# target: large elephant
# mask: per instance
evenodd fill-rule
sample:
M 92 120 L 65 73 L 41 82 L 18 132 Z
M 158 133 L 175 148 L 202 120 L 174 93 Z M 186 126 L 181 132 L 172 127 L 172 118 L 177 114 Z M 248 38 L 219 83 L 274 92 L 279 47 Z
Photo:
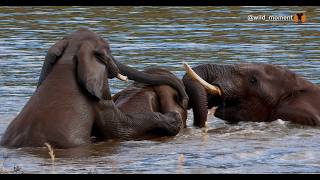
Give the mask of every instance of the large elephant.
M 188 101 L 188 97 L 182 84 L 169 76 L 163 75 L 153 75 L 138 71 L 124 65 L 116 61 L 111 54 L 108 43 L 98 35 L 86 29 L 82 28 L 59 41 L 49 49 L 45 59 L 39 80 L 37 89 L 19 114 L 9 125 L 1 141 L 1 145 L 9 147 L 42 146 L 46 142 L 58 148 L 69 148 L 92 142 L 90 137 L 95 136 L 99 139 L 115 138 L 122 139 L 140 138 L 151 132 L 157 133 L 161 129 L 161 135 L 174 135 L 179 132 L 181 124 L 181 119 L 176 112 L 169 112 L 165 114 L 157 113 L 131 113 L 127 114 L 123 113 L 114 105 L 109 88 L 108 82 L 108 78 L 112 78 L 117 77 L 121 79 L 125 79 L 124 73 L 128 78 L 141 82 L 155 85 L 160 84 L 166 84 L 171 86 L 179 92 L 179 103 L 185 106 Z
M 206 64 L 197 66 L 192 69 L 185 63 L 187 74 L 183 77 L 183 81 L 190 99 L 189 108 L 193 108 L 194 118 L 194 123 L 196 126 L 203 127 L 207 119 L 208 108 L 217 107 L 214 115 L 229 122 L 250 121 L 273 121 L 279 119 L 305 125 L 320 125 L 320 87 L 297 75 L 293 72 L 283 67 L 267 64 L 246 64 L 228 65 Z
M 154 112 L 158 112 L 163 114 L 171 112 L 176 112 L 180 115 L 182 123 L 183 123 L 183 127 L 186 127 L 187 113 L 187 107 L 183 107 L 179 102 L 178 97 L 178 93 L 175 89 L 170 86 L 166 85 L 145 85 L 140 83 L 134 82 L 130 86 L 114 95 L 113 98 L 115 104 L 122 112 L 127 113 Z M 150 74 L 160 74 L 170 76 L 178 81 L 180 81 L 183 86 L 183 82 L 177 77 L 169 71 L 161 68 L 148 68 L 143 72 Z

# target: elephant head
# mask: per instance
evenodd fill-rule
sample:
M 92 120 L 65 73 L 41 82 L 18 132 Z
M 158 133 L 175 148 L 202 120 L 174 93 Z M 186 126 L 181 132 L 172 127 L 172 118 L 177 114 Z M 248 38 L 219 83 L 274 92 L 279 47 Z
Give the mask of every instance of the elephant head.
M 208 108 L 218 107 L 214 115 L 229 122 L 248 121 L 271 121 L 279 119 L 290 121 L 302 124 L 313 125 L 318 125 L 320 122 L 320 104 L 318 100 L 320 97 L 320 91 L 319 87 L 304 79 L 286 68 L 267 64 L 247 64 L 229 65 L 205 64 L 192 69 L 186 65 L 187 73 L 183 78 L 186 90 L 190 98 L 190 103 L 194 113 L 194 124 L 198 126 L 203 127 L 207 118 Z
M 108 78 L 112 78 L 116 77 L 121 80 L 126 81 L 127 77 L 120 74 L 118 68 L 114 62 L 113 58 L 111 55 L 109 44 L 106 41 L 96 34 L 86 29 L 82 28 L 80 30 L 75 32 L 69 36 L 61 40 L 54 45 L 49 50 L 45 59 L 41 74 L 39 79 L 38 86 L 39 87 L 45 79 L 48 74 L 52 71 L 54 64 L 66 64 L 75 63 L 76 67 L 77 77 L 79 84 L 83 87 L 91 94 L 97 98 L 102 99 L 111 99 L 110 91 L 108 85 Z
M 69 36 L 64 38 L 58 42 L 49 49 L 43 65 L 42 71 L 39 79 L 38 86 L 39 87 L 51 70 L 53 66 L 59 59 L 59 63 L 71 63 L 66 61 L 63 59 L 69 60 L 72 55 L 78 64 L 78 74 L 79 82 L 93 95 L 99 98 L 106 96 L 111 99 L 110 92 L 102 92 L 103 86 L 107 86 L 108 83 L 104 83 L 104 77 L 112 78 L 116 77 L 122 80 L 126 80 L 128 78 L 135 81 L 152 85 L 159 85 L 164 84 L 169 85 L 174 88 L 179 92 L 179 102 L 183 107 L 187 107 L 189 99 L 185 90 L 184 84 L 171 76 L 158 74 L 149 74 L 136 70 L 117 61 L 112 55 L 108 42 L 96 34 L 84 28 L 80 29 Z M 73 37 L 77 37 L 77 41 L 71 41 Z M 107 67 L 107 74 L 104 73 Z

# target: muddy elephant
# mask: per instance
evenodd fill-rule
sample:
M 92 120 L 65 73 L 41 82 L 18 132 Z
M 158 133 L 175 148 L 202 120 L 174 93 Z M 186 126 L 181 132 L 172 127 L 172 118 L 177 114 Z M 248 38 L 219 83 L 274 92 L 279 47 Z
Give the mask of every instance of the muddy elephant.
M 136 81 L 155 85 L 160 84 L 166 84 L 171 86 L 179 92 L 179 103 L 186 106 L 188 101 L 188 97 L 183 86 L 180 82 L 167 76 L 161 75 L 153 75 L 138 71 L 122 64 L 115 60 L 111 54 L 109 44 L 105 40 L 95 33 L 86 29 L 82 28 L 59 41 L 49 49 L 44 62 L 36 91 L 28 101 L 16 118 L 10 123 L 1 140 L 1 145 L 9 147 L 42 146 L 46 142 L 57 148 L 69 148 L 85 144 L 91 143 L 91 137 L 94 136 L 99 140 L 104 140 L 109 138 L 122 139 L 129 139 L 140 138 L 155 129 L 155 134 L 160 128 L 162 135 L 174 135 L 178 133 L 181 125 L 179 114 L 173 112 L 169 112 L 165 114 L 157 113 L 130 113 L 126 114 L 120 111 L 113 103 L 107 79 L 116 77 L 125 81 L 126 77 L 120 74 L 127 75 L 128 78 Z
M 119 108 L 122 112 L 127 113 L 155 112 L 158 112 L 164 114 L 172 112 L 177 112 L 179 115 L 183 124 L 183 127 L 186 127 L 187 113 L 187 107 L 183 107 L 179 102 L 178 98 L 179 94 L 175 89 L 170 86 L 166 85 L 148 85 L 142 84 L 138 82 L 135 82 L 129 86 L 125 89 L 117 93 L 113 97 L 113 99 L 117 108 Z M 165 69 L 159 68 L 148 68 L 143 72 L 150 74 L 160 74 L 169 76 L 176 80 L 181 82 L 182 87 L 183 86 L 183 82 L 171 72 Z
M 217 107 L 214 115 L 221 119 L 225 120 L 232 123 L 242 121 L 269 122 L 279 119 L 305 125 L 312 125 L 310 126 L 320 125 L 320 88 L 307 80 L 284 67 L 277 66 L 269 64 L 243 64 L 229 65 L 207 64 L 197 66 L 192 69 L 184 63 L 187 73 L 183 78 L 183 81 L 190 99 L 189 108 L 193 108 L 194 118 L 194 123 L 196 126 L 203 127 L 207 119 L 208 108 Z

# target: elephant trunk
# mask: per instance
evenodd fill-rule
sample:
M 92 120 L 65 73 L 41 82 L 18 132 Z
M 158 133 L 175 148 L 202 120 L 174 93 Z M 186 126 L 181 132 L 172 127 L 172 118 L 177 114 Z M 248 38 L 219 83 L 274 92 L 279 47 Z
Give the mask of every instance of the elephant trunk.
M 124 65 L 113 58 L 113 60 L 119 69 L 121 74 L 126 75 L 129 79 L 142 83 L 153 85 L 161 85 L 165 84 L 170 86 L 177 90 L 179 92 L 180 98 L 179 104 L 185 109 L 189 106 L 188 105 L 189 98 L 185 90 L 185 88 L 183 84 L 179 81 L 178 80 L 167 75 L 153 74 L 145 73 L 137 70 L 128 66 Z
M 199 127 L 204 127 L 207 119 L 208 111 L 207 93 L 204 87 L 199 83 L 195 81 L 187 81 L 189 82 L 185 82 L 186 91 L 188 95 L 189 95 L 191 108 L 193 109 L 194 119 L 193 125 Z
M 204 127 L 207 120 L 208 110 L 208 100 L 207 93 L 213 94 L 216 95 L 221 95 L 221 91 L 219 88 L 208 83 L 206 82 L 212 82 L 208 79 L 210 79 L 208 69 L 205 67 L 198 67 L 193 69 L 193 71 L 187 64 L 183 64 L 186 70 L 186 74 L 183 78 L 183 82 L 186 88 L 186 91 L 190 99 L 190 107 L 188 107 L 193 109 L 194 119 L 194 125 L 200 127 Z

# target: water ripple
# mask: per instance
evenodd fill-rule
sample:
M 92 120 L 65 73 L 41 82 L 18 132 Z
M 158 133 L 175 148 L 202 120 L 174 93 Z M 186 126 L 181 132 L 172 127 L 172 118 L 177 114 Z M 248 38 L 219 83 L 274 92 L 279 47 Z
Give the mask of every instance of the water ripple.
M 0 135 L 2 135 L 10 121 L 19 113 L 35 89 L 45 54 L 50 46 L 79 27 L 87 27 L 109 40 L 114 58 L 139 70 L 149 67 L 159 66 L 170 70 L 181 78 L 184 74 L 181 62 L 187 62 L 192 66 L 208 63 L 232 64 L 237 63 L 262 62 L 285 66 L 315 83 L 320 83 L 320 35 L 320 9 L 315 7 L 229 7 L 33 7 L 0 7 L 0 117 Z M 90 146 L 66 150 L 56 150 L 57 158 L 55 165 L 53 166 L 45 148 L 8 150 L 0 147 L 0 161 L 3 165 L 2 169 L 12 171 L 16 165 L 24 172 L 41 173 L 178 173 L 316 173 L 320 173 L 319 148 L 320 129 L 296 125 L 280 120 L 270 123 L 262 123 L 244 122 L 236 124 L 229 124 L 214 117 L 209 117 L 207 129 L 193 128 L 192 123 L 193 115 L 189 110 L 188 127 L 174 138 L 150 141 L 104 142 Z M 303 24 L 267 22 L 247 22 L 247 15 L 280 15 L 293 14 L 298 11 L 305 11 L 307 15 L 307 22 Z M 110 85 L 112 93 L 116 93 L 128 85 L 112 78 Z

